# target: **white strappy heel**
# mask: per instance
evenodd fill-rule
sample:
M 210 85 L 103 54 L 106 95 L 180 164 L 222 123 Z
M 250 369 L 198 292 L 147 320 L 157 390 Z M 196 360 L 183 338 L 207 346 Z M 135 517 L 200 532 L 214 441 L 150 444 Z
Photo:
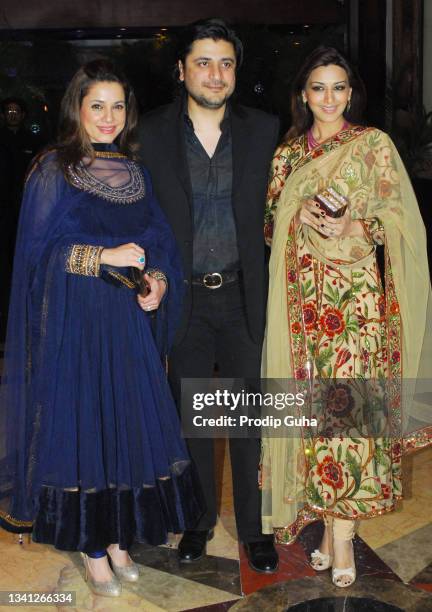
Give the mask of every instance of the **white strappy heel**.
M 311 559 L 310 564 L 313 569 L 317 571 L 322 571 L 326 570 L 332 566 L 333 560 L 333 555 L 329 554 L 322 553 L 319 549 L 315 549 L 311 554 Z M 327 540 L 330 546 L 333 539 L 333 535 L 332 531 L 333 525 L 333 517 L 324 515 L 323 519 L 325 527 L 327 531 Z
M 355 562 L 354 565 L 347 568 L 337 568 L 333 566 L 332 571 L 332 581 L 334 585 L 341 588 L 345 588 L 351 586 L 355 582 L 356 578 L 356 573 Z M 354 521 L 352 521 L 353 525 L 351 526 L 347 526 L 349 531 L 350 527 L 351 527 L 352 531 L 351 537 L 336 538 L 333 532 L 333 543 L 334 551 L 336 546 L 335 542 L 350 541 L 351 545 L 353 561 L 354 559 L 354 551 L 352 539 L 354 536 Z M 336 527 L 337 532 L 337 523 L 334 523 L 334 528 Z
M 322 571 L 326 570 L 332 566 L 333 560 L 333 556 L 328 554 L 320 553 L 319 549 L 315 549 L 311 554 L 311 560 L 310 564 L 313 569 L 317 571 Z

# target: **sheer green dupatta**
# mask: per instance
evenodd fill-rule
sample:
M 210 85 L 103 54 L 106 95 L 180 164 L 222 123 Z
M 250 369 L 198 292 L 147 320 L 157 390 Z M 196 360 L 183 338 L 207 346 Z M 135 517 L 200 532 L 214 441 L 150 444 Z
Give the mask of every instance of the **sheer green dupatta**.
M 324 187 L 332 185 L 349 198 L 351 215 L 356 219 L 378 218 L 384 227 L 386 262 L 386 327 L 389 364 L 388 373 L 392 397 L 390 404 L 392 420 L 397 428 L 402 427 L 401 448 L 409 449 L 424 446 L 432 442 L 431 420 L 432 408 L 427 389 L 416 389 L 415 381 L 431 382 L 432 378 L 431 292 L 427 259 L 425 230 L 408 176 L 393 144 L 386 134 L 371 128 L 350 128 L 308 154 L 305 149 L 299 154 L 304 138 L 300 138 L 287 145 L 288 162 L 292 169 L 273 208 L 274 224 L 270 265 L 270 279 L 266 334 L 264 342 L 262 372 L 263 378 L 278 379 L 296 378 L 300 388 L 304 384 L 307 370 L 304 328 L 300 334 L 291 334 L 291 327 L 294 317 L 303 328 L 293 219 L 303 198 L 313 196 Z M 273 438 L 263 432 L 262 465 L 262 520 L 264 533 L 271 533 L 274 529 L 283 528 L 290 538 L 294 538 L 302 526 L 317 517 L 308 508 L 305 486 L 307 470 L 307 456 L 303 442 L 303 430 L 297 430 L 298 437 Z M 303 227 L 305 239 L 310 252 L 320 261 L 343 268 L 361 267 L 373 256 L 374 246 L 364 238 L 325 239 L 312 229 Z

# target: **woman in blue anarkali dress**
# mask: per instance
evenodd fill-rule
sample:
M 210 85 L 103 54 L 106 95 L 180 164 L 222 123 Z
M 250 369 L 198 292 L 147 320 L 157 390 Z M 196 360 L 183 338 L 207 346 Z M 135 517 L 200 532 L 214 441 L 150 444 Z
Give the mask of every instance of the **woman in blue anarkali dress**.
M 165 378 L 164 359 L 179 315 L 183 281 L 177 248 L 171 231 L 155 199 L 148 172 L 131 158 L 131 134 L 136 123 L 135 99 L 128 86 L 109 63 L 97 59 L 80 69 L 69 86 L 62 104 L 59 145 L 34 162 L 27 180 L 18 234 L 1 396 L 0 431 L 0 520 L 3 528 L 20 533 L 31 530 L 33 539 L 66 550 L 82 550 L 91 588 L 98 594 L 120 595 L 120 580 L 137 580 L 139 572 L 126 551 L 134 540 L 156 544 L 165 543 L 168 532 L 180 532 L 194 525 L 201 512 L 201 500 L 185 445 L 181 437 L 177 413 Z M 146 297 L 138 296 L 133 270 L 144 273 L 144 279 L 151 290 Z M 109 568 L 106 549 L 115 575 Z

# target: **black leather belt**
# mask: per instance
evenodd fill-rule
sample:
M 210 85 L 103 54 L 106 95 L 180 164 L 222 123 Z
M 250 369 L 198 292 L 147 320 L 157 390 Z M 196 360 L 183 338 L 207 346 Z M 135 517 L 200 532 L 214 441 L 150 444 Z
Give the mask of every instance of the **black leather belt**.
M 225 284 L 233 283 L 241 279 L 241 271 L 228 271 L 226 272 L 218 272 L 206 273 L 201 275 L 197 275 L 192 277 L 192 285 L 198 285 L 203 286 L 209 289 L 217 289 L 221 287 Z

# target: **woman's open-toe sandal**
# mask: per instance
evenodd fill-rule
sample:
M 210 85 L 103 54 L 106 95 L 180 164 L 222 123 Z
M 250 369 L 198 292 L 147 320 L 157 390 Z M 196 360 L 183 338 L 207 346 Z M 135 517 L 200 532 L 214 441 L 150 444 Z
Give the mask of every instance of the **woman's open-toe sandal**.
M 335 567 L 332 568 L 332 581 L 334 585 L 338 587 L 345 588 L 351 586 L 355 582 L 356 578 L 356 570 L 355 565 L 344 569 L 340 569 Z M 354 550 L 353 552 L 353 559 L 354 557 Z M 351 547 L 352 545 L 352 541 L 351 539 Z
M 317 571 L 322 571 L 326 570 L 332 566 L 333 560 L 333 556 L 328 554 L 320 553 L 319 549 L 315 549 L 311 554 L 311 559 L 310 564 L 313 569 Z

